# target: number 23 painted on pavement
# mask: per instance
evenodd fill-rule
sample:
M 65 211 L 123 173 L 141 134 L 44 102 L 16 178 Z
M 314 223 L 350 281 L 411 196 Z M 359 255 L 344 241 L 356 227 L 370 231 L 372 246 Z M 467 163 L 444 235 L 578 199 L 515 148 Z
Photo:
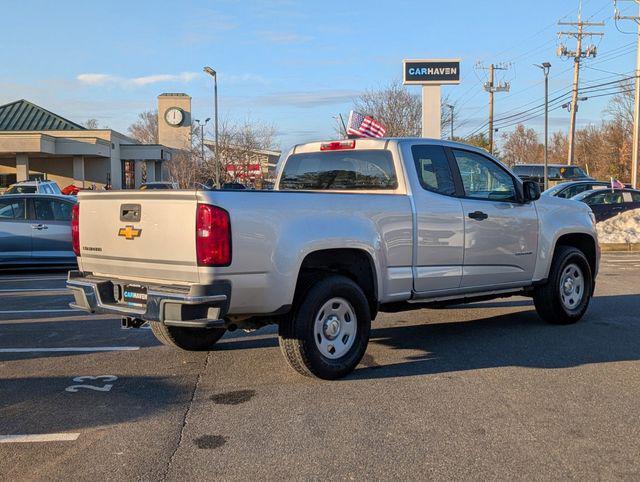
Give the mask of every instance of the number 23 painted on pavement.
M 115 381 L 119 377 L 111 375 L 101 375 L 99 376 L 82 376 L 76 377 L 72 380 L 77 383 L 81 383 L 87 381 L 99 380 L 105 383 L 103 386 L 99 386 L 86 384 L 73 385 L 65 388 L 66 391 L 75 393 L 82 389 L 104 392 L 109 392 L 114 385 L 106 382 L 111 382 Z

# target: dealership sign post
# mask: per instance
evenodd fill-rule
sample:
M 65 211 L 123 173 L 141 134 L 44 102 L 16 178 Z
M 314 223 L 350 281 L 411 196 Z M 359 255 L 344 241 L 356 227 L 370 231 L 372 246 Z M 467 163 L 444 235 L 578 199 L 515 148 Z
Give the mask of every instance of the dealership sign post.
M 441 138 L 441 84 L 460 84 L 460 59 L 404 59 L 403 64 L 403 84 L 408 85 L 422 85 L 422 137 Z

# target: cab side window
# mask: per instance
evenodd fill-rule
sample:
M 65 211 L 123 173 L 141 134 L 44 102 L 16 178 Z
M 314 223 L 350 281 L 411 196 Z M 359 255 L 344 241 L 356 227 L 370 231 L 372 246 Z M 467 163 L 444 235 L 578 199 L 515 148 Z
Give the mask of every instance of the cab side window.
M 608 204 L 621 204 L 623 201 L 622 194 L 619 192 L 612 192 L 608 190 L 603 190 L 603 191 L 593 195 L 586 200 L 587 205 Z
M 36 218 L 37 220 L 48 221 L 70 221 L 71 218 L 72 204 L 67 202 L 49 199 L 34 199 L 34 207 Z
M 418 176 L 420 183 L 424 189 L 442 194 L 451 196 L 455 194 L 455 185 L 451 171 L 444 148 L 440 146 L 428 145 L 414 145 L 411 149 Z
M 500 201 L 517 202 L 518 198 L 514 180 L 510 174 L 500 166 L 491 160 L 477 153 L 461 150 L 454 149 L 453 151 L 460 173 L 466 197 L 470 198 Z

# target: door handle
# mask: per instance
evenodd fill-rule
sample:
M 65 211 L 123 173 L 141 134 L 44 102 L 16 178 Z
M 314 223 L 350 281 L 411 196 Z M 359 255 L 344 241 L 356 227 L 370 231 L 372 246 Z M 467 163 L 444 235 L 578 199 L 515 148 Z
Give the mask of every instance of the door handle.
M 485 213 L 480 211 L 476 211 L 468 214 L 468 217 L 472 219 L 479 220 L 484 220 L 488 218 L 488 215 Z
M 38 224 L 36 225 L 31 225 L 32 229 L 39 230 L 48 229 L 48 226 L 43 224 Z

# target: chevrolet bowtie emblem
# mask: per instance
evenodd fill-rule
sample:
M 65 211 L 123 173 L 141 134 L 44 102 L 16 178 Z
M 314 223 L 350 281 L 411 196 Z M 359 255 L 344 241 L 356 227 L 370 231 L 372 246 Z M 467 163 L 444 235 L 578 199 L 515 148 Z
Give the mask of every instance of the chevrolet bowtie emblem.
M 128 225 L 123 228 L 119 228 L 118 236 L 121 236 L 128 240 L 132 240 L 137 237 L 140 237 L 142 229 L 135 229 L 132 225 Z

